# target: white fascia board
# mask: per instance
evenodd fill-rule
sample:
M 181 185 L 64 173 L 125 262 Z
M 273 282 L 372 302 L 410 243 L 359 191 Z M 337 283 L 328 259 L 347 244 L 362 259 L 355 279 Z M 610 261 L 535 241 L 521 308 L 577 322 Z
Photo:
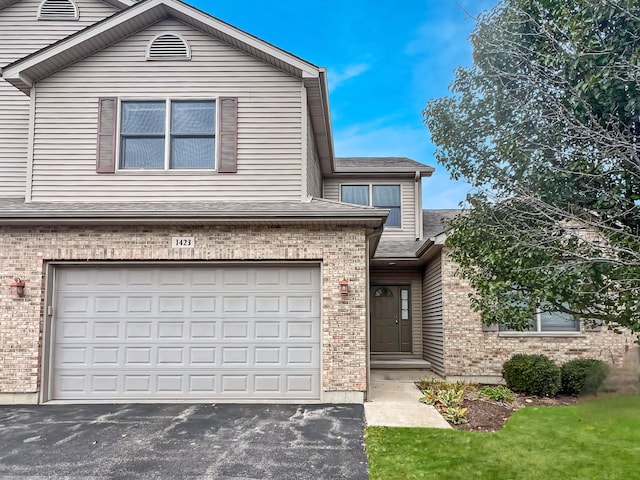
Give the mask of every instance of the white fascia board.
M 33 79 L 24 78 L 22 72 L 48 59 L 64 52 L 86 41 L 99 34 L 104 33 L 117 26 L 124 23 L 140 14 L 157 6 L 159 0 L 147 0 L 119 14 L 110 20 L 104 21 L 96 25 L 71 36 L 36 54 L 17 61 L 12 66 L 6 67 L 3 71 L 3 77 L 7 79 L 27 81 L 32 81 Z
M 109 4 L 117 8 L 124 9 L 128 7 L 132 6 L 138 3 L 140 3 L 134 0 L 103 0 L 104 2 Z
M 301 71 L 303 78 L 319 78 L 319 68 L 250 34 L 236 28 L 185 3 L 168 0 L 158 0 L 162 3 L 165 3 L 170 11 L 172 10 L 192 18 L 196 19 L 228 36 L 232 37 L 248 46 L 261 51 L 283 62 L 288 64 Z
M 289 64 L 302 72 L 303 77 L 315 78 L 319 77 L 319 68 L 242 31 L 183 3 L 170 0 L 145 0 L 111 18 L 70 37 L 36 54 L 14 64 L 3 71 L 3 78 L 30 82 L 34 79 L 21 78 L 21 73 L 51 57 L 58 55 L 95 37 L 125 23 L 146 12 L 160 8 L 167 14 L 178 13 L 183 17 L 196 20 L 251 47 L 259 50 L 274 58 Z

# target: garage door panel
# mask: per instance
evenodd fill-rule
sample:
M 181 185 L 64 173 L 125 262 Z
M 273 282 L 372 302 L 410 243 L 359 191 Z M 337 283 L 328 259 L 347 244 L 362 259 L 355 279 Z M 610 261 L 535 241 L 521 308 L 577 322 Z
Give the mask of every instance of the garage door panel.
M 171 373 L 157 372 L 133 371 L 129 373 L 80 372 L 56 376 L 54 396 L 63 399 L 106 399 L 135 400 L 146 399 L 163 400 L 216 398 L 221 399 L 270 399 L 277 400 L 283 398 L 282 392 L 295 393 L 295 399 L 317 399 L 319 395 L 319 374 L 315 372 L 292 372 L 286 373 L 270 370 L 256 372 L 236 371 L 205 371 L 186 374 L 182 372 Z
M 129 268 L 124 267 L 57 268 L 53 348 L 52 397 L 59 400 L 178 399 L 200 398 L 249 399 L 318 399 L 320 394 L 320 277 L 318 268 L 250 267 Z

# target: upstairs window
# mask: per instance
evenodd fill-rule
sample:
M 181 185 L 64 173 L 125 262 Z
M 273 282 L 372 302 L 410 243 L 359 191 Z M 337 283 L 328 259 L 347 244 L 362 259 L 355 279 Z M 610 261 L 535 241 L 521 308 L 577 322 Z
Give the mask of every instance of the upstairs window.
M 158 170 L 181 169 L 215 169 L 215 129 L 216 105 L 214 100 L 169 100 L 165 101 L 122 101 L 121 106 L 120 151 L 120 169 L 154 169 Z
M 188 42 L 179 35 L 171 33 L 167 33 L 156 36 L 148 45 L 146 55 L 147 60 L 191 60 L 191 50 Z
M 390 211 L 386 224 L 387 227 L 397 228 L 401 227 L 401 190 L 400 185 L 341 185 L 341 201 L 347 203 L 376 207 L 386 209 Z
M 39 20 L 77 20 L 79 17 L 79 11 L 77 5 L 71 0 L 44 0 L 40 5 L 38 9 L 37 18 Z
M 198 100 L 118 101 L 118 97 L 99 97 L 97 107 L 96 174 L 115 174 L 117 164 L 122 171 L 148 169 L 160 170 L 179 169 L 215 169 L 219 173 L 236 173 L 238 168 L 238 97 L 220 97 L 215 100 Z

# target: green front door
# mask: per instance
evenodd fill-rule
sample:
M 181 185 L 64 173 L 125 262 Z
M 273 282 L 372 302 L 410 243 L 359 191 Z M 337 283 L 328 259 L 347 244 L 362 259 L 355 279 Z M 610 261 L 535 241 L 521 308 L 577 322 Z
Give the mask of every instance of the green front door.
M 371 290 L 371 351 L 375 353 L 390 353 L 411 352 L 411 326 L 410 303 L 410 287 L 398 286 L 374 286 Z

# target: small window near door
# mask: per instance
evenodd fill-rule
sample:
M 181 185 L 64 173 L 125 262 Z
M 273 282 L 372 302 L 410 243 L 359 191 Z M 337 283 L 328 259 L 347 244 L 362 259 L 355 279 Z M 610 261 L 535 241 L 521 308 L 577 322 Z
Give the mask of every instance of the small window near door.
M 393 293 L 392 290 L 386 287 L 382 287 L 375 290 L 374 295 L 376 297 L 393 297 Z
M 404 288 L 402 289 L 401 290 L 401 319 L 404 320 L 409 320 L 409 290 Z

